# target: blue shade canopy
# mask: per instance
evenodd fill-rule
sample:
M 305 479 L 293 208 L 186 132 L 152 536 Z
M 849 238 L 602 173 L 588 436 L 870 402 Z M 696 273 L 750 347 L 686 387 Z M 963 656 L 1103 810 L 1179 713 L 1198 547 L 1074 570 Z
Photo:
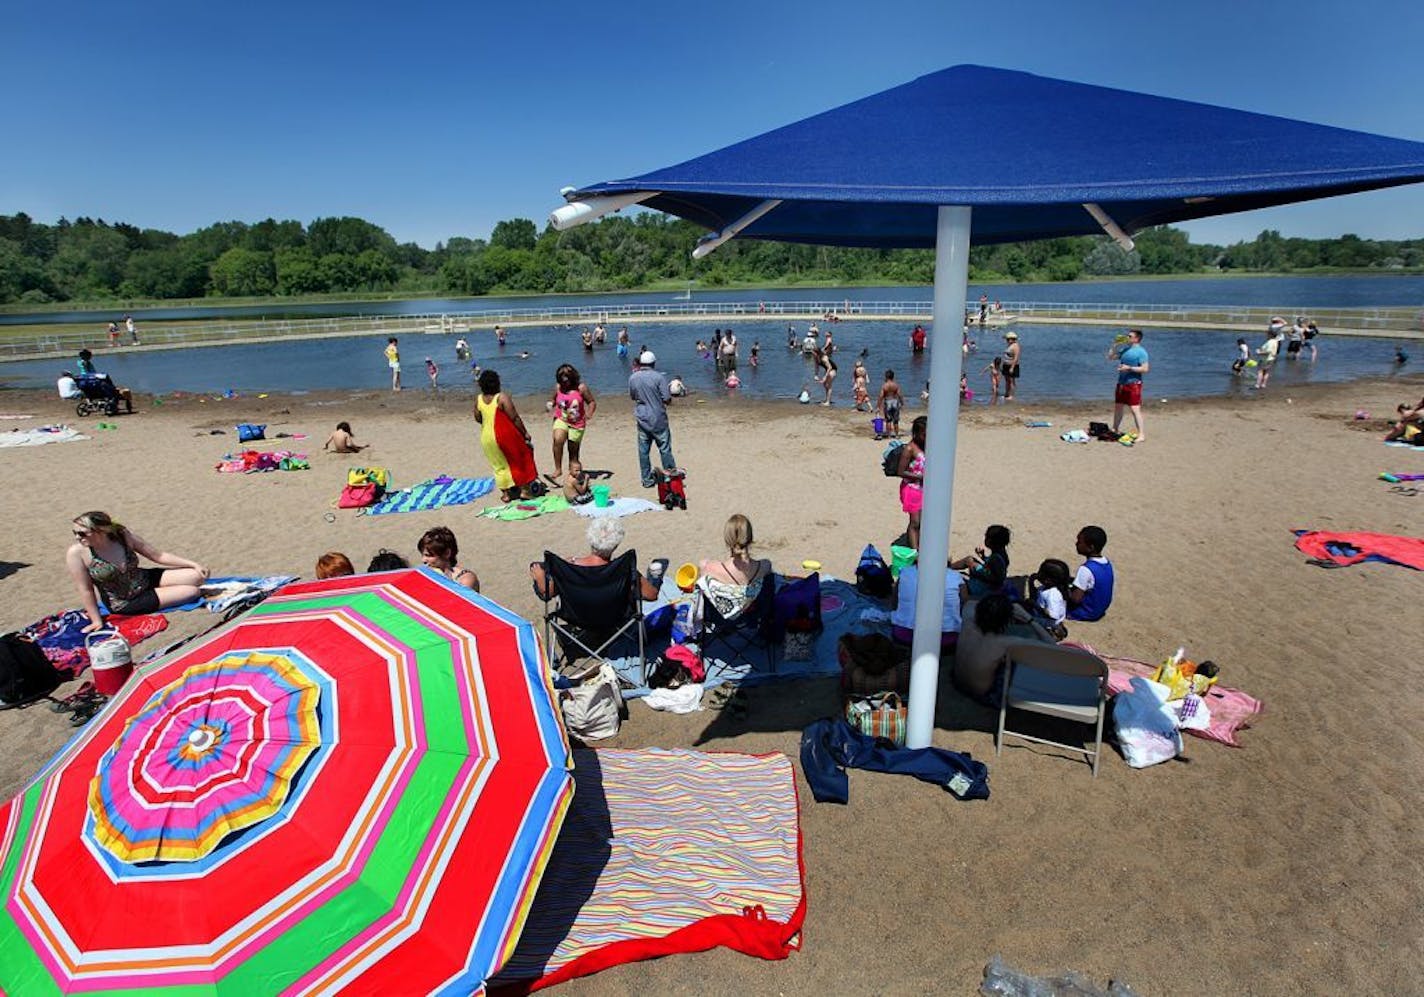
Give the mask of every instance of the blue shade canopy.
M 1316 124 L 968 64 L 944 70 L 665 169 L 577 190 L 567 196 L 572 201 L 603 195 L 655 192 L 642 204 L 720 231 L 768 199 L 784 201 L 740 231 L 740 237 L 830 245 L 915 248 L 935 246 L 937 205 L 972 206 L 972 242 L 980 244 L 1099 233 L 1103 230 L 1082 205 L 1095 202 L 1126 232 L 1166 223 L 1424 181 L 1424 144 Z

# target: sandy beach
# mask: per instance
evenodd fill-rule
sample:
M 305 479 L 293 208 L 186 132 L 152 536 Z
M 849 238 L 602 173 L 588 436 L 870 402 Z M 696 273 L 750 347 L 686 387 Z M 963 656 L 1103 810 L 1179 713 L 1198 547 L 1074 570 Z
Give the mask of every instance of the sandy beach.
M 1419 573 L 1382 563 L 1323 571 L 1293 547 L 1293 527 L 1424 534 L 1424 496 L 1389 490 L 1379 471 L 1424 472 L 1424 452 L 1382 446 L 1382 417 L 1424 392 L 1424 376 L 1413 376 L 1225 400 L 1148 402 L 1148 443 L 1066 445 L 1057 433 L 1111 417 L 1108 405 L 974 407 L 962 416 L 951 553 L 970 551 L 992 521 L 1011 526 L 1013 570 L 1029 572 L 1046 556 L 1077 564 L 1072 538 L 1088 522 L 1104 526 L 1118 577 L 1116 601 L 1104 622 L 1071 626 L 1071 636 L 1112 655 L 1156 661 L 1179 646 L 1221 665 L 1223 681 L 1266 702 L 1239 749 L 1189 738 L 1183 759 L 1138 772 L 1109 752 L 1095 781 L 1084 764 L 1055 751 L 1021 744 L 994 758 L 994 716 L 941 681 L 935 742 L 988 761 L 992 798 L 968 804 L 912 779 L 852 772 L 850 805 L 816 804 L 800 782 L 808 906 L 803 950 L 776 964 L 721 951 L 622 967 L 561 988 L 569 994 L 973 994 L 992 954 L 1025 971 L 1123 979 L 1143 994 L 1407 993 L 1420 989 L 1424 924 L 1424 728 L 1414 679 L 1424 631 Z M 416 560 L 415 541 L 430 525 L 450 525 L 485 594 L 532 619 L 540 613 L 524 567 L 544 552 L 584 553 L 584 519 L 563 513 L 511 524 L 475 517 L 498 496 L 464 507 L 372 518 L 332 508 L 349 465 L 384 464 L 400 487 L 438 475 L 487 475 L 466 401 L 410 390 L 398 395 L 139 400 L 140 412 L 103 431 L 48 393 L 4 392 L 0 407 L 35 419 L 0 422 L 0 431 L 69 421 L 92 440 L 2 451 L 6 527 L 0 553 L 0 626 L 9 631 L 78 601 L 62 562 L 73 515 L 102 508 L 159 547 L 208 564 L 215 574 L 311 573 L 324 550 L 343 550 L 360 568 L 382 546 Z M 671 410 L 675 455 L 688 470 L 688 511 L 638 514 L 624 521 L 640 562 L 719 556 L 723 522 L 740 510 L 754 522 L 760 554 L 787 571 L 812 558 L 847 578 L 867 541 L 885 550 L 906 524 L 865 415 L 840 407 L 686 399 Z M 749 716 L 659 714 L 636 702 L 615 745 L 797 754 L 801 728 L 839 708 L 833 680 L 777 684 L 752 690 Z M 12 796 L 73 733 L 66 719 L 43 707 L 0 713 L 0 792 Z M 628 399 L 604 397 L 583 446 L 586 467 L 611 470 L 614 493 L 641 495 Z M 240 421 L 308 437 L 266 444 L 310 453 L 311 471 L 244 475 L 215 473 Z M 321 442 L 343 418 L 372 449 L 357 457 L 322 454 Z M 542 398 L 517 401 L 534 434 L 541 471 L 552 469 Z M 186 613 L 140 651 L 211 623 L 206 614 Z M 1026 429 L 1027 418 L 1051 420 L 1053 428 Z

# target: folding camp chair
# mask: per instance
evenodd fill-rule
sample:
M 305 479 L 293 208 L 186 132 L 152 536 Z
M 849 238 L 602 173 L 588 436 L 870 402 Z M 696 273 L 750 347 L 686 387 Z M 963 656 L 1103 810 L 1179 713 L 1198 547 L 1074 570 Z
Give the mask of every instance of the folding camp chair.
M 546 649 L 556 670 L 586 658 L 594 658 L 593 667 L 615 656 L 609 652 L 636 631 L 640 675 L 646 673 L 644 619 L 639 591 L 636 551 L 629 550 L 606 565 L 586 566 L 573 564 L 546 550 L 543 563 L 545 577 L 553 582 L 554 594 L 548 603 L 544 616 Z
M 776 653 L 779 640 L 774 639 L 772 625 L 775 603 L 775 580 L 773 575 L 764 581 L 755 599 L 730 620 L 721 615 L 710 598 L 701 597 L 701 619 L 694 638 L 705 662 L 714 659 L 708 648 L 719 645 L 723 648 L 722 660 L 729 665 L 744 664 L 755 670 L 763 659 L 772 672 L 776 672 Z M 760 657 L 752 657 L 751 651 L 760 651 Z
M 1011 643 L 1005 655 L 1001 704 L 995 753 L 1001 753 L 1004 738 L 1010 736 L 1083 754 L 1091 763 L 1093 777 L 1097 776 L 1108 687 L 1108 665 L 1095 655 L 1083 650 L 1034 641 Z M 1034 712 L 1061 719 L 1096 725 L 1093 750 L 1006 730 L 1006 715 L 1010 708 Z

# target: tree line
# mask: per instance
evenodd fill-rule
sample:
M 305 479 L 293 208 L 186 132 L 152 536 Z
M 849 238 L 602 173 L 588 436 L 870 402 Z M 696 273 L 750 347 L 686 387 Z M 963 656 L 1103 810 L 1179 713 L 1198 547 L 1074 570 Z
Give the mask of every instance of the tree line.
M 705 260 L 693 261 L 689 253 L 703 230 L 691 223 L 652 212 L 610 217 L 562 233 L 520 217 L 498 222 L 487 240 L 455 236 L 429 250 L 411 242 L 399 243 L 381 227 L 356 217 L 319 218 L 306 225 L 297 221 L 221 222 L 185 235 L 83 217 L 46 225 L 22 213 L 0 217 L 0 304 L 23 304 L 376 293 L 477 295 L 514 292 L 587 292 L 675 286 L 692 280 L 705 287 L 817 284 L 929 284 L 933 275 L 932 251 L 853 249 L 734 239 Z M 1388 271 L 1424 267 L 1424 240 L 1370 240 L 1351 235 L 1321 240 L 1286 238 L 1273 229 L 1227 247 L 1192 243 L 1184 231 L 1164 225 L 1138 233 L 1134 250 L 1125 251 L 1105 236 L 1073 237 L 971 248 L 970 279 L 977 282 L 1066 281 L 1099 276 L 1192 274 L 1207 271 L 1282 272 L 1328 268 Z

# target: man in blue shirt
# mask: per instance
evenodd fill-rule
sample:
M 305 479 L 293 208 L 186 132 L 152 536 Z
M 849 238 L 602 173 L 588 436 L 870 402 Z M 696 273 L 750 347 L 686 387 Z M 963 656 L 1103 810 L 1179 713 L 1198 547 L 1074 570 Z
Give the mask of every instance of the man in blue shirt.
M 1135 425 L 1135 433 L 1131 434 L 1131 442 L 1140 442 L 1143 438 L 1143 419 L 1141 409 L 1143 377 L 1150 369 L 1148 353 L 1141 345 L 1142 330 L 1133 329 L 1128 332 L 1129 344 L 1119 356 L 1118 375 L 1115 396 L 1113 431 L 1118 432 L 1125 406 L 1130 409 Z

